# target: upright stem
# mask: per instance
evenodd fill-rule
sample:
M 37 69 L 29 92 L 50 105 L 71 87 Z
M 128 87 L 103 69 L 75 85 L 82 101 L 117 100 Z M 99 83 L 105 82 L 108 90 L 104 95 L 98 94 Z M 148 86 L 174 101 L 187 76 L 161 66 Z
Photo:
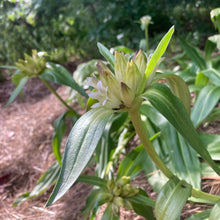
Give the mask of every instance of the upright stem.
M 158 168 L 162 171 L 164 175 L 170 179 L 173 175 L 173 174 L 167 167 L 160 158 L 154 148 L 149 139 L 148 135 L 147 135 L 143 124 L 141 120 L 139 109 L 140 108 L 136 108 L 134 109 L 128 110 L 130 117 L 137 134 L 138 134 L 139 138 L 143 145 L 146 151 Z M 214 195 L 200 191 L 200 190 L 193 188 L 192 191 L 192 196 L 196 198 L 204 199 L 215 202 L 220 201 L 220 196 Z
M 59 100 L 60 102 L 72 112 L 75 114 L 77 113 L 64 101 L 54 89 L 48 82 L 43 79 L 39 77 L 39 78 L 48 88 Z
M 149 41 L 148 28 L 149 25 L 146 25 L 145 28 L 145 33 L 146 47 L 146 51 L 148 54 L 149 48 Z
M 140 140 L 144 147 L 146 151 L 151 158 L 159 169 L 169 178 L 170 178 L 174 175 L 173 174 L 167 167 L 160 158 L 156 152 L 153 146 L 149 140 L 149 138 L 147 134 L 146 133 L 143 123 L 142 123 L 139 111 L 139 109 L 132 109 L 129 113 L 131 120 L 136 131 L 138 135 Z

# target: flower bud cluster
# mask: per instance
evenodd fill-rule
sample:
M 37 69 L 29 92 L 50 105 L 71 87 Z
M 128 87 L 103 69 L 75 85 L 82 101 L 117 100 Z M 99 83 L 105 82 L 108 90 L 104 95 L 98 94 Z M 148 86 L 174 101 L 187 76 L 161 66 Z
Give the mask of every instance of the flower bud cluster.
M 144 76 L 147 65 L 147 59 L 144 53 L 141 51 L 138 52 L 131 61 L 128 58 L 125 54 L 115 51 L 115 67 L 113 72 L 102 62 L 97 62 L 98 76 L 93 75 L 92 77 L 89 77 L 87 82 L 89 86 L 92 86 L 95 90 L 88 95 L 93 99 L 96 99 L 98 102 L 91 107 L 93 108 L 103 106 L 111 109 L 115 111 L 120 110 L 125 110 L 133 107 L 137 103 L 140 98 L 138 96 L 145 90 L 145 86 L 142 81 L 146 78 Z
M 20 58 L 16 64 L 16 65 L 21 71 L 25 76 L 36 76 L 42 74 L 46 67 L 46 61 L 44 57 L 43 57 L 40 52 L 39 54 L 36 50 L 32 50 L 32 56 L 30 56 L 26 54 L 23 56 L 25 56 L 25 60 L 21 60 Z
M 119 214 L 120 208 L 120 207 L 124 207 L 125 209 L 130 210 L 132 209 L 132 205 L 128 199 L 126 199 L 135 195 L 139 192 L 139 189 L 135 187 L 130 185 L 130 177 L 124 176 L 117 181 L 112 180 L 108 181 L 107 186 L 107 187 L 109 191 L 112 195 L 111 200 L 107 202 L 111 202 L 111 205 L 113 214 L 117 216 Z

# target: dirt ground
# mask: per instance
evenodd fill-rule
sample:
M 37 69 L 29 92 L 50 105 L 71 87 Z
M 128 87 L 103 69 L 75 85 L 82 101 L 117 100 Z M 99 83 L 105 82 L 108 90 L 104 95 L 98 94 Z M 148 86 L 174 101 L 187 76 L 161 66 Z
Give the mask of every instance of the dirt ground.
M 1 109 L 0 118 L 0 214 L 0 220 L 12 220 L 16 219 L 29 220 L 72 220 L 83 219 L 79 214 L 85 203 L 86 198 L 93 187 L 82 183 L 77 183 L 56 203 L 52 207 L 43 208 L 52 190 L 50 189 L 38 197 L 26 201 L 18 207 L 12 207 L 12 204 L 16 197 L 23 193 L 32 190 L 39 178 L 55 160 L 53 154 L 51 145 L 53 130 L 53 124 L 55 120 L 65 109 L 56 98 L 38 79 L 33 79 L 24 87 L 24 99 L 18 97 L 15 102 L 11 104 L 8 108 Z M 14 86 L 8 78 L 4 82 L 0 83 L 0 109 L 6 104 L 9 97 L 14 88 Z M 139 176 L 135 183 L 148 192 L 154 198 L 156 195 L 147 184 L 144 176 Z M 122 215 L 121 219 L 134 220 L 142 220 L 143 218 L 134 214 L 133 212 L 122 210 Z M 68 97 L 69 92 L 66 87 L 53 85 L 62 98 Z M 200 206 L 188 206 L 186 209 L 190 208 L 191 212 L 196 212 L 202 209 Z M 214 132 L 217 129 L 220 135 L 220 128 L 219 123 L 214 125 Z M 208 190 L 212 189 L 213 181 L 209 179 Z M 87 168 L 85 172 L 92 174 L 93 172 L 91 168 Z M 219 188 L 220 183 L 216 184 Z M 74 108 L 78 108 L 76 105 Z

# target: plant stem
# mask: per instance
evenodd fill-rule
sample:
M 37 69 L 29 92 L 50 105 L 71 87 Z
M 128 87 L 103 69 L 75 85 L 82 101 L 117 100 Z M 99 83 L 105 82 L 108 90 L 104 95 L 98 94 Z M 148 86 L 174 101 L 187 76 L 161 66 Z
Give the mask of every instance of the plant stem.
M 77 114 L 67 103 L 63 100 L 55 90 L 48 82 L 43 79 L 39 77 L 39 78 L 48 88 L 59 100 L 60 102 L 72 112 L 75 114 Z
M 128 110 L 130 117 L 137 134 L 138 134 L 140 140 L 144 147 L 146 151 L 158 168 L 162 171 L 164 175 L 170 179 L 173 175 L 173 174 L 167 167 L 160 158 L 155 150 L 153 146 L 149 140 L 149 138 L 147 134 L 144 126 L 141 120 L 139 109 L 140 108 L 136 108 L 134 109 Z M 199 198 L 215 202 L 220 201 L 220 196 L 214 195 L 200 191 L 200 190 L 193 188 L 192 191 L 192 196 L 196 198 Z
M 146 51 L 148 54 L 149 48 L 149 41 L 148 28 L 149 25 L 145 25 L 145 33 L 146 47 Z
M 165 176 L 166 176 L 170 179 L 173 175 L 173 174 L 167 167 L 160 158 L 156 152 L 153 146 L 149 140 L 149 138 L 147 134 L 144 126 L 141 120 L 139 109 L 133 109 L 129 111 L 129 114 L 134 127 L 138 135 L 140 140 L 144 147 L 146 151 L 151 158 L 159 169 L 163 172 Z

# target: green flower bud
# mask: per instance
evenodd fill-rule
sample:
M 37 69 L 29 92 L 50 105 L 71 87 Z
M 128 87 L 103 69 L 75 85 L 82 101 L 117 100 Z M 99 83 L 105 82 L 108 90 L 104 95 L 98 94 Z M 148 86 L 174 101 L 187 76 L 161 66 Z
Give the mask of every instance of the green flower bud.
M 117 185 L 114 185 L 116 186 L 112 189 L 114 190 L 112 191 L 115 196 L 117 196 L 121 194 L 121 186 Z
M 132 186 L 130 192 L 128 193 L 126 197 L 130 197 L 134 196 L 139 193 L 139 189 L 135 187 Z
M 130 181 L 130 177 L 128 176 L 124 176 L 120 178 L 116 183 L 116 185 L 124 186 L 125 185 L 129 183 Z
M 124 207 L 124 201 L 122 197 L 116 196 L 115 198 L 114 196 L 113 203 L 113 204 L 117 205 L 119 207 Z
M 133 93 L 132 92 L 132 91 L 125 83 L 121 82 L 121 96 L 122 100 L 125 105 L 125 106 L 130 107 L 131 107 L 135 97 Z
M 115 186 L 115 181 L 113 180 L 109 180 L 107 184 L 107 187 L 110 192 L 112 192 Z
M 16 65 L 24 75 L 29 76 L 36 76 L 42 74 L 46 67 L 46 61 L 44 57 L 39 53 L 38 54 L 36 50 L 32 50 L 32 56 L 30 56 L 26 54 L 23 56 L 25 56 L 25 60 L 21 60 L 20 58 L 16 64 Z

